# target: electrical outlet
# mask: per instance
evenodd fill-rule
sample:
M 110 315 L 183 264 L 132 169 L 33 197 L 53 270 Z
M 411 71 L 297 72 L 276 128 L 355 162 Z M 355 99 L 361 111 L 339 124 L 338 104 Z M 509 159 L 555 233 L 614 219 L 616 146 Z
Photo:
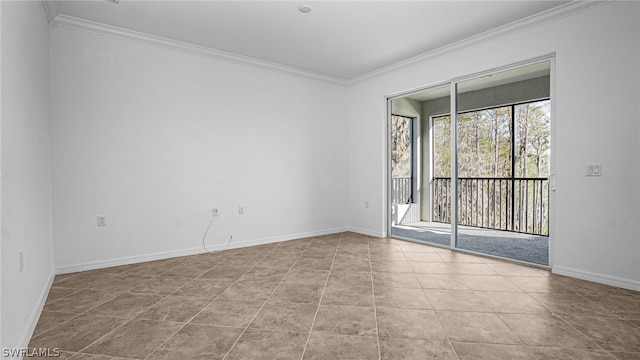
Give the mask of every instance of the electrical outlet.
M 364 206 L 365 204 L 365 208 L 369 208 L 369 201 L 365 201 Z
M 243 206 L 239 206 L 238 209 L 238 213 L 239 215 L 243 215 L 245 214 L 244 209 L 244 207 Z
M 600 163 L 587 163 L 585 167 L 585 175 L 588 176 L 602 176 L 602 164 Z
M 213 207 L 212 212 L 213 217 L 218 217 L 219 215 L 219 210 L 218 208 L 214 208 Z
M 100 215 L 98 216 L 97 217 L 97 226 L 101 227 L 106 226 L 106 216 L 104 215 Z
M 24 262 L 23 251 L 21 250 L 20 249 L 18 253 L 19 257 L 19 272 L 22 272 L 24 268 Z

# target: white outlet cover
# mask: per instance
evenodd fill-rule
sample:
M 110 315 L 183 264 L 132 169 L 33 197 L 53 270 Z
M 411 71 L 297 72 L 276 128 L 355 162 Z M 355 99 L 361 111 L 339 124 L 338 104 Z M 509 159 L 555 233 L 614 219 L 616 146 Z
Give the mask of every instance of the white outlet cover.
M 586 164 L 585 165 L 585 175 L 588 176 L 602 176 L 602 164 L 600 163 L 588 163 Z

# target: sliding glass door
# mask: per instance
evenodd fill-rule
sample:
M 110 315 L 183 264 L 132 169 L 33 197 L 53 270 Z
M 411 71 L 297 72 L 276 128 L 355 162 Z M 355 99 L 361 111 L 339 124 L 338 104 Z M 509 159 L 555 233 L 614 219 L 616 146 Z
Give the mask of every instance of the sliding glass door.
M 455 148 L 457 177 L 455 197 L 457 207 L 455 248 L 542 265 L 549 265 L 548 231 L 549 227 L 549 183 L 551 151 L 550 102 L 550 60 L 533 64 L 469 79 L 457 83 L 455 97 L 456 119 L 453 125 L 457 131 Z
M 397 165 L 391 173 L 391 235 L 464 250 L 541 265 L 549 265 L 550 191 L 549 181 L 551 174 L 551 60 L 544 60 L 526 65 L 464 79 L 390 100 L 392 119 L 392 146 L 398 147 L 398 124 L 403 115 L 411 119 L 413 132 L 404 148 L 411 149 L 411 180 L 399 173 Z M 396 164 L 402 157 L 395 153 L 390 155 Z
M 396 237 L 405 238 L 449 247 L 451 239 L 451 225 L 448 219 L 441 219 L 438 214 L 451 212 L 451 207 L 434 208 L 434 196 L 444 197 L 449 196 L 442 193 L 435 194 L 433 181 L 434 171 L 443 171 L 442 168 L 434 168 L 433 161 L 434 156 L 442 158 L 441 162 L 449 162 L 451 133 L 448 129 L 448 123 L 439 122 L 434 124 L 432 118 L 450 113 L 449 84 L 444 84 L 389 100 L 390 118 L 389 128 L 390 138 L 390 199 L 390 234 Z M 436 150 L 434 143 L 440 144 Z M 447 155 L 441 151 L 446 148 Z M 434 132 L 434 125 L 439 129 Z

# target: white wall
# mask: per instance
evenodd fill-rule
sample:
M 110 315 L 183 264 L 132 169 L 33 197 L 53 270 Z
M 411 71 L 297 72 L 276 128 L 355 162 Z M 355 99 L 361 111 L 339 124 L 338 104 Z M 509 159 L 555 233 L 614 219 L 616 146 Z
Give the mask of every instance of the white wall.
M 221 245 L 232 235 L 234 245 L 277 240 L 345 230 L 348 224 L 347 194 L 348 182 L 347 143 L 344 87 L 319 80 L 188 54 L 55 26 L 51 30 L 51 86 L 54 160 L 53 169 L 55 260 L 59 273 L 177 254 L 201 251 L 202 236 L 211 218 L 211 209 L 216 206 L 221 212 L 206 240 L 210 249 Z M 107 227 L 96 227 L 97 215 L 106 215 Z M 239 216 L 237 206 L 244 206 L 246 215 Z
M 640 289 L 640 229 L 637 224 L 640 214 L 640 151 L 639 144 L 640 50 L 640 15 L 638 2 L 614 2 L 508 35 L 445 52 L 390 72 L 360 82 L 349 88 L 349 165 L 351 226 L 372 233 L 384 234 L 386 230 L 385 215 L 386 188 L 385 169 L 386 114 L 385 96 L 518 62 L 552 53 L 556 53 L 555 142 L 557 186 L 553 234 L 554 272 Z M 603 177 L 584 177 L 584 163 L 599 162 L 603 164 Z M 361 205 L 368 198 L 371 207 L 366 209 Z
M 1 320 L 1 348 L 13 348 L 26 346 L 32 332 L 53 275 L 52 203 L 51 178 L 51 153 L 48 82 L 48 25 L 42 4 L 38 2 L 2 2 L 2 47 L 1 170 L 1 196 L 2 200 L 1 211 L 2 236 L 1 249 Z M 24 253 L 24 270 L 19 272 L 18 250 Z

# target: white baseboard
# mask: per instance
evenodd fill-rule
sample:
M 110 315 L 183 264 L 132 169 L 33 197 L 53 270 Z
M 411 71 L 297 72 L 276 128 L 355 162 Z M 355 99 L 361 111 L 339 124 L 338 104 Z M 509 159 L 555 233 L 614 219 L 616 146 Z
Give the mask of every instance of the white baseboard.
M 571 277 L 617 287 L 638 291 L 640 291 L 640 281 L 629 279 L 606 275 L 560 266 L 553 266 L 552 273 Z
M 355 227 L 349 227 L 348 231 L 349 231 L 369 236 L 380 238 L 386 238 L 387 236 L 386 232 L 374 231 L 372 230 Z
M 76 264 L 56 267 L 55 274 L 63 274 L 91 270 L 107 268 L 111 267 L 158 260 L 204 253 L 207 251 L 201 246 L 193 248 L 182 249 L 125 257 Z M 215 251 L 267 244 L 291 240 L 338 233 L 348 231 L 348 228 L 333 228 L 322 230 L 278 236 L 274 236 L 256 239 L 237 241 L 232 241 L 225 248 L 225 244 L 211 245 L 207 245 L 208 251 Z
M 55 274 L 52 268 L 50 272 L 49 278 L 45 286 L 42 290 L 38 301 L 36 305 L 33 309 L 25 327 L 20 337 L 16 348 L 22 349 L 26 349 L 31 339 L 36 327 L 43 309 L 54 279 Z
M 70 265 L 56 267 L 56 273 L 57 275 L 76 272 L 100 269 L 143 262 L 158 260 L 176 257 L 193 255 L 201 253 L 205 251 L 201 246 L 197 248 L 183 249 L 178 250 L 131 256 L 105 260 L 101 260 Z M 211 247 L 210 250 L 216 250 L 215 247 Z

